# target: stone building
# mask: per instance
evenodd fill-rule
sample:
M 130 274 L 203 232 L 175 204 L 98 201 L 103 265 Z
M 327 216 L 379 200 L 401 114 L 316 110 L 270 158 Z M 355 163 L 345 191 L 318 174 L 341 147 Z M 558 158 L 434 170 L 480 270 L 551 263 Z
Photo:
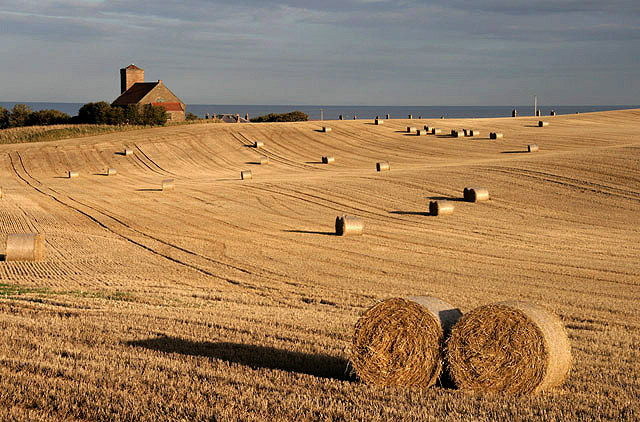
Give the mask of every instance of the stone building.
M 144 70 L 132 64 L 125 68 L 120 69 L 121 89 L 121 95 L 110 105 L 115 106 L 124 106 L 132 104 L 142 105 L 147 104 L 164 107 L 168 115 L 168 121 L 181 121 L 185 120 L 185 104 L 179 99 L 159 80 L 156 82 L 144 82 Z

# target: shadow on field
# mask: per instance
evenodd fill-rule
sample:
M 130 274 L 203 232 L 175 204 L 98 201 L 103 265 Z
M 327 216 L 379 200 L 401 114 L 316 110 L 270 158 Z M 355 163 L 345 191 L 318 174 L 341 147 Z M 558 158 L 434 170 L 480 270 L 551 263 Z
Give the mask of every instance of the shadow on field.
M 427 198 L 430 200 L 435 201 L 441 200 L 442 201 L 461 202 L 465 202 L 464 198 L 456 197 L 433 196 L 432 196 Z
M 228 342 L 196 342 L 174 337 L 162 336 L 155 338 L 125 342 L 130 346 L 143 348 L 166 353 L 177 353 L 192 356 L 200 356 L 248 366 L 254 369 L 259 368 L 276 369 L 291 372 L 301 373 L 323 378 L 329 378 L 347 381 L 355 381 L 355 376 L 349 375 L 347 367 L 348 360 L 324 354 L 311 354 L 291 351 L 270 347 Z
M 430 215 L 429 211 L 390 211 L 388 212 L 392 214 L 403 215 L 415 215 L 428 216 Z
M 6 261 L 6 255 L 2 254 L 0 254 L 0 261 Z
M 321 161 L 306 161 L 305 164 L 325 164 Z
M 334 236 L 338 235 L 334 232 L 326 231 L 317 231 L 297 230 L 283 230 L 284 232 L 291 233 L 315 234 L 321 235 Z
M 519 150 L 517 151 L 502 151 L 501 154 L 513 154 L 528 153 L 528 151 L 523 150 Z

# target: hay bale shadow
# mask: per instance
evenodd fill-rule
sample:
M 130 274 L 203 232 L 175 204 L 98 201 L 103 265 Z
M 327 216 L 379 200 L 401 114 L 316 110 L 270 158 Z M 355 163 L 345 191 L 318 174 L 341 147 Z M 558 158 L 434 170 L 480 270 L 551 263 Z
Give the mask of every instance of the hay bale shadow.
M 306 161 L 305 164 L 325 164 L 321 161 Z
M 261 163 L 260 162 L 252 161 L 248 161 L 250 162 L 245 162 L 245 164 L 250 165 L 261 165 Z
M 464 198 L 456 197 L 433 196 L 432 196 L 431 196 L 427 199 L 434 201 L 438 201 L 438 200 L 442 201 L 461 202 L 465 202 Z
M 501 154 L 513 154 L 528 153 L 528 151 L 522 150 L 520 151 L 502 151 Z
M 396 210 L 392 211 L 388 212 L 392 214 L 403 215 L 413 215 L 428 216 L 432 215 L 427 211 L 403 211 Z
M 328 378 L 345 381 L 356 381 L 355 377 L 348 372 L 348 363 L 346 359 L 325 354 L 313 354 L 291 351 L 264 346 L 229 342 L 197 342 L 169 336 L 161 336 L 143 340 L 127 341 L 126 345 L 134 347 L 140 347 L 155 351 L 166 353 L 175 353 L 190 356 L 198 356 L 221 360 L 232 363 L 248 366 L 254 369 L 260 368 L 275 369 L 291 372 L 311 375 L 321 378 Z
M 314 234 L 332 236 L 336 236 L 338 235 L 334 232 L 322 231 L 318 231 L 298 230 L 283 230 L 284 231 L 282 232 L 293 233 Z
M 136 189 L 136 191 L 141 192 L 160 192 L 163 190 L 160 188 L 142 188 L 140 189 Z
M 123 151 L 118 151 L 113 154 L 115 155 L 126 156 L 126 153 Z
M 4 254 L 0 254 L 0 261 L 6 261 L 6 255 Z
M 532 127 L 536 128 L 539 127 L 538 124 L 534 124 L 536 125 L 524 125 L 524 127 Z

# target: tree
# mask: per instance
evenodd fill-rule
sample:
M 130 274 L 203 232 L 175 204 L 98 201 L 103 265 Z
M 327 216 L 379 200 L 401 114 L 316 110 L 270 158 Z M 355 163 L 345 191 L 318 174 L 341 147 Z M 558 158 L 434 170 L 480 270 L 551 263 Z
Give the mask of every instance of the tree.
M 24 104 L 15 104 L 11 112 L 10 118 L 9 127 L 21 127 L 26 125 L 27 120 L 32 112 L 32 110 Z
M 10 123 L 10 111 L 0 106 L 0 129 L 5 129 L 9 127 Z
M 57 110 L 52 109 L 50 110 L 44 110 L 36 111 L 31 113 L 26 120 L 25 124 L 26 126 L 45 125 L 63 124 L 71 122 L 71 116 L 65 113 L 61 112 Z
M 109 116 L 111 111 L 111 107 L 107 102 L 101 101 L 103 102 L 91 103 L 87 103 L 81 107 L 78 113 L 78 119 L 80 123 L 97 124 L 109 124 Z
M 300 111 L 297 110 L 292 112 L 279 114 L 271 113 L 270 114 L 250 119 L 251 122 L 287 122 L 304 121 L 308 121 L 309 119 L 308 115 Z

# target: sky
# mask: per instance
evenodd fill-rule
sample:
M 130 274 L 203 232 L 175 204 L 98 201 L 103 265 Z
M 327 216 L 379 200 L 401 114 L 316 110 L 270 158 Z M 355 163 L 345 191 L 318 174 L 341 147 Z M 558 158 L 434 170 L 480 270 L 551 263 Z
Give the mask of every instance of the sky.
M 541 105 L 621 105 L 640 103 L 640 0 L 421 0 L 230 0 L 171 0 L 0 0 L 0 101 L 37 101 L 66 102 L 113 101 L 120 93 L 119 69 L 133 63 L 144 69 L 147 82 L 160 79 L 186 104 L 455 105 L 491 105 L 528 104 L 535 93 Z

